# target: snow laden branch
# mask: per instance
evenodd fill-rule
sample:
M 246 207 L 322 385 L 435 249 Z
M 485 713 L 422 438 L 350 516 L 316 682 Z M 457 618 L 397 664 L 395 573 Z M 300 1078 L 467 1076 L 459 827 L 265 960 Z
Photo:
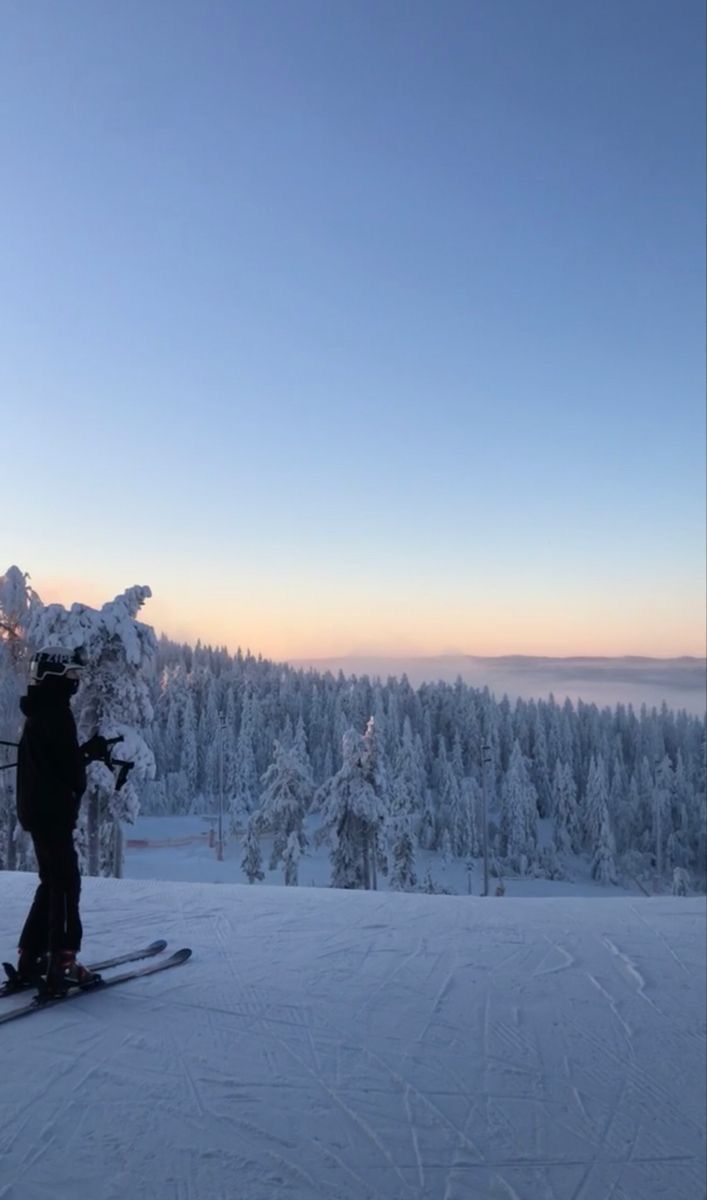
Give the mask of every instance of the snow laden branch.
M 377 864 L 383 857 L 382 837 L 386 822 L 385 783 L 381 758 L 376 738 L 375 725 L 372 718 L 363 737 L 351 728 L 343 736 L 342 751 L 343 761 L 340 770 L 322 785 L 315 797 L 314 810 L 321 814 L 321 825 L 316 838 L 318 844 L 328 843 L 331 849 L 332 888 L 375 888 Z
M 298 881 L 298 865 L 302 852 L 306 849 L 307 840 L 304 828 L 304 818 L 312 798 L 314 788 L 311 775 L 298 747 L 275 741 L 273 761 L 263 776 L 262 804 L 258 820 L 259 829 L 274 834 L 270 866 L 271 871 L 281 862 L 284 870 L 285 884 L 296 885 Z
M 122 790 L 116 791 L 116 777 L 102 762 L 89 766 L 87 790 L 78 829 L 78 842 L 83 868 L 90 875 L 120 874 L 122 855 L 121 823 L 134 821 L 139 808 L 139 781 L 154 776 L 155 764 L 148 738 L 154 714 L 147 678 L 156 658 L 157 640 L 151 627 L 135 619 L 151 593 L 149 587 L 135 587 L 127 590 L 98 610 L 76 602 L 69 610 L 58 604 L 34 607 L 27 635 L 30 645 L 58 644 L 72 648 L 82 646 L 89 662 L 74 704 L 80 740 L 84 741 L 96 732 L 109 739 L 121 736 L 120 757 L 133 762 L 134 768 Z
M 36 592 L 31 588 L 28 575 L 13 565 L 0 577 L 0 738 L 9 742 L 18 742 L 22 721 L 18 702 L 26 687 L 31 651 L 27 633 L 34 615 L 41 602 Z M 0 770 L 0 869 L 27 869 L 28 840 L 17 822 L 15 795 L 15 772 L 11 769 Z M 0 756 L 0 766 L 9 759 L 4 752 Z

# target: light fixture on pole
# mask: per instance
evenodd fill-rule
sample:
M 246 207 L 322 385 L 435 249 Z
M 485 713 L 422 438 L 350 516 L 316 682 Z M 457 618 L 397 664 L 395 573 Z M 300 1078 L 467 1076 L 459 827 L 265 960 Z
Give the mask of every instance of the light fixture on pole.
M 484 867 L 484 884 L 483 895 L 488 897 L 489 891 L 488 833 L 488 809 L 490 773 L 493 761 L 489 743 L 485 742 L 482 747 L 482 795 L 483 799 L 482 812 L 482 832 Z
M 224 783 L 224 723 L 222 719 L 219 729 L 219 790 L 218 823 L 217 860 L 222 862 L 224 857 L 223 832 Z

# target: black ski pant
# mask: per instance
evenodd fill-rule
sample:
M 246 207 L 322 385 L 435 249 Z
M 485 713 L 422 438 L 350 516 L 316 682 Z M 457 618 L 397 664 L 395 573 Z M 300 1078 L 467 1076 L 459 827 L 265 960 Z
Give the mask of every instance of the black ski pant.
M 36 955 L 63 950 L 79 951 L 81 945 L 82 931 L 79 909 L 81 882 L 77 855 L 71 832 L 50 837 L 32 835 L 38 866 L 40 882 L 20 937 L 19 948 Z

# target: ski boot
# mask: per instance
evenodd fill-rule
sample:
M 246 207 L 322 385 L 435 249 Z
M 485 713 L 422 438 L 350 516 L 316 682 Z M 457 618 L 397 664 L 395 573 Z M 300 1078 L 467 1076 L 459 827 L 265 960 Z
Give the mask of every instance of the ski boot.
M 47 971 L 47 954 L 40 954 L 20 948 L 18 954 L 17 975 L 21 985 L 27 987 L 35 985 Z
M 3 963 L 7 979 L 0 989 L 0 995 L 7 995 L 40 985 L 47 969 L 47 955 L 21 948 L 18 951 L 17 968 L 8 963 Z
M 57 998 L 63 996 L 72 988 L 85 988 L 93 986 L 101 981 L 100 975 L 91 971 L 77 960 L 75 951 L 65 950 L 51 953 L 49 957 L 48 969 L 39 989 L 39 999 Z

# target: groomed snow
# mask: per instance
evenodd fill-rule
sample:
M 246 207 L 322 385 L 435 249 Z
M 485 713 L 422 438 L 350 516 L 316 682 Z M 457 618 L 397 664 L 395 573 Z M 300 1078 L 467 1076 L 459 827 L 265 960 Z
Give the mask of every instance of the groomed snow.
M 238 835 L 227 836 L 223 861 L 217 861 L 215 850 L 208 845 L 205 821 L 197 816 L 140 816 L 134 824 L 123 826 L 125 841 L 123 872 L 125 878 L 188 882 L 248 883 L 241 866 L 243 848 Z M 589 897 L 627 895 L 642 895 L 638 887 L 627 888 L 600 884 L 590 878 L 590 857 L 570 856 L 567 866 L 572 878 L 560 881 L 529 877 L 503 877 L 507 896 Z M 434 883 L 454 894 L 468 894 L 467 860 L 451 857 L 447 862 L 442 854 L 418 849 L 416 853 L 416 869 L 419 885 L 424 886 L 428 871 Z M 302 886 L 329 888 L 332 873 L 328 846 L 314 846 L 314 835 L 319 824 L 310 818 L 305 822 L 310 844 L 299 864 L 299 881 Z M 265 886 L 284 885 L 282 866 L 268 870 L 273 837 L 264 834 L 260 839 Z M 480 896 L 483 890 L 483 861 L 472 858 L 471 889 L 473 895 Z M 550 821 L 539 821 L 541 845 L 551 840 Z M 378 886 L 382 892 L 389 888 L 389 879 L 379 873 Z M 492 875 L 488 883 L 493 892 L 498 881 Z M 135 847 L 134 841 L 146 843 Z
M 195 951 L 191 963 L 157 977 L 75 1000 L 0 1030 L 0 1200 L 543 1200 L 700 1200 L 705 1194 L 705 899 L 491 899 L 122 880 L 86 880 L 84 895 L 86 960 L 164 936 Z M 0 874 L 0 933 L 9 955 L 35 882 L 28 875 Z

